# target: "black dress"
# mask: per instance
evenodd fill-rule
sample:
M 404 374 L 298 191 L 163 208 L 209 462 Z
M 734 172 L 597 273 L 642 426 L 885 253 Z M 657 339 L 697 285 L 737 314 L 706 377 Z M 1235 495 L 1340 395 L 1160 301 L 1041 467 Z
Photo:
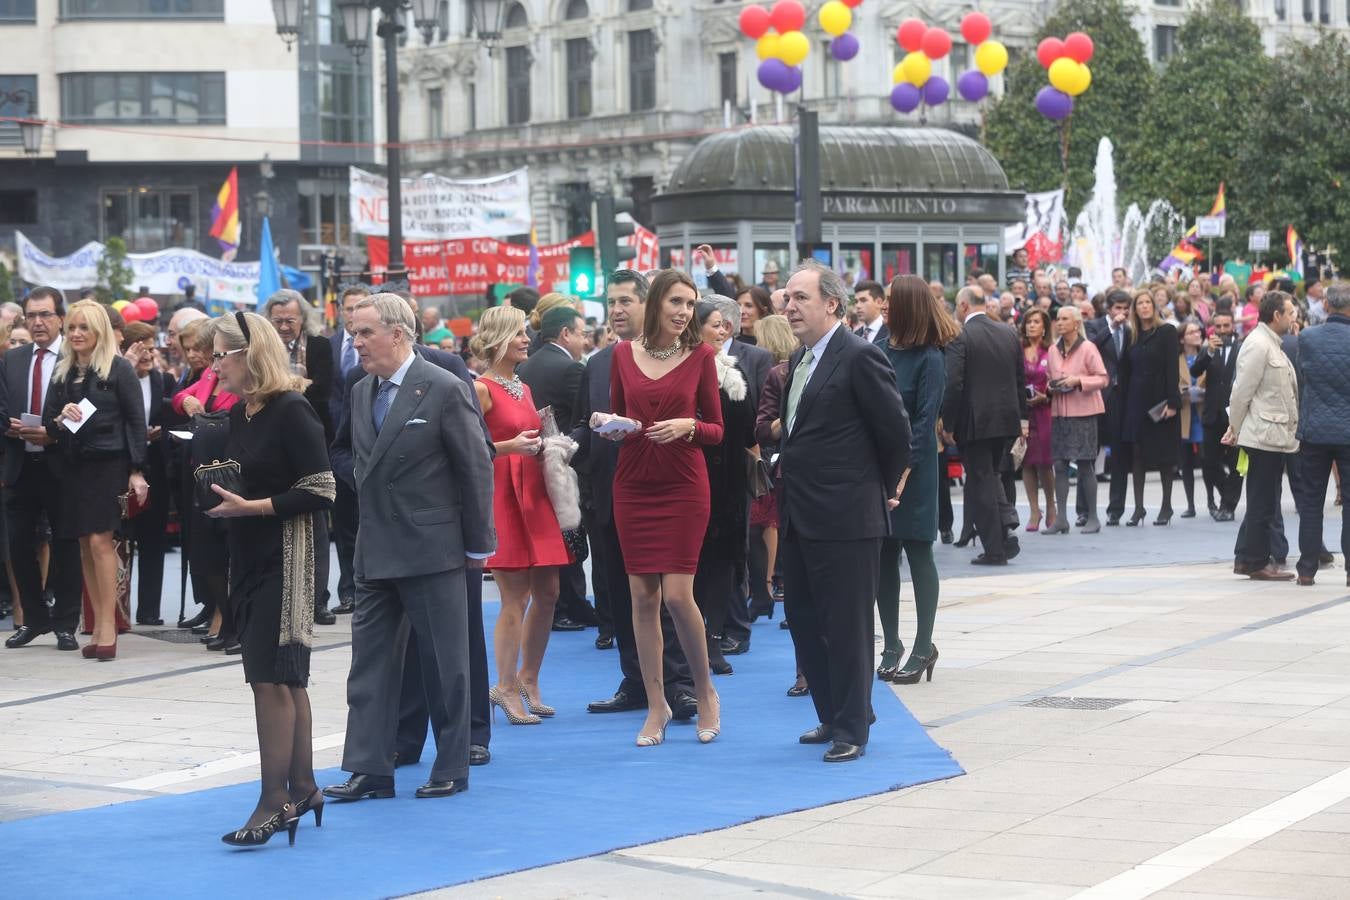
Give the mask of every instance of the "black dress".
M 283 683 L 304 687 L 308 682 L 309 644 L 281 643 L 286 554 L 293 549 L 283 546 L 284 520 L 321 513 L 331 505 L 331 473 L 322 423 L 310 403 L 298 392 L 286 392 L 273 398 L 251 418 L 245 415 L 246 403 L 240 402 L 230 412 L 229 458 L 240 463 L 245 500 L 272 498 L 275 516 L 229 518 L 230 595 L 239 631 L 247 683 Z M 330 486 L 326 497 L 300 485 L 315 480 L 317 476 L 326 476 Z M 313 627 L 311 608 L 308 627 Z M 298 595 L 293 602 L 304 602 Z
M 1122 442 L 1132 445 L 1136 460 L 1141 460 L 1145 469 L 1176 467 L 1178 459 L 1176 449 L 1180 441 L 1180 416 L 1174 416 L 1155 423 L 1147 412 L 1165 400 L 1174 411 L 1180 412 L 1181 405 L 1178 366 L 1179 342 L 1176 328 L 1169 323 L 1163 323 L 1138 335 L 1119 364 L 1119 380 L 1125 392 L 1121 425 Z

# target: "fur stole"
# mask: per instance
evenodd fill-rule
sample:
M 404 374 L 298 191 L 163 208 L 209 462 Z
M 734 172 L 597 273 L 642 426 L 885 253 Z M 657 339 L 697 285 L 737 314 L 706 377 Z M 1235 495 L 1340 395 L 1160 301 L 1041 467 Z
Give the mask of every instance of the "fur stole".
M 736 359 L 723 351 L 719 350 L 715 358 L 715 363 L 720 389 L 734 402 L 739 402 L 745 399 L 747 395 L 747 387 L 745 379 L 742 373 L 736 366 Z
M 580 527 L 579 489 L 576 474 L 569 463 L 577 448 L 576 442 L 563 434 L 544 439 L 542 457 L 546 488 L 561 530 L 568 531 Z

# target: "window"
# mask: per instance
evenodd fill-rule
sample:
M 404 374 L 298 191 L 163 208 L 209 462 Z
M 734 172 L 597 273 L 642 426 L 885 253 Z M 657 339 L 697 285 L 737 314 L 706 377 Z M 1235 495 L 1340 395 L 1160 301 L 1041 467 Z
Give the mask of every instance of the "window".
M 224 0 L 61 0 L 60 8 L 61 18 L 72 19 L 86 18 L 109 19 L 125 18 L 131 19 L 187 18 L 223 20 Z
M 630 12 L 635 12 L 649 10 L 653 9 L 654 4 L 652 0 L 628 0 L 626 9 Z
M 525 124 L 531 119 L 531 98 L 530 69 L 532 58 L 526 46 L 506 48 L 507 88 L 507 124 Z
M 972 68 L 971 61 L 972 55 L 969 44 L 958 42 L 953 44 L 949 58 L 949 81 L 954 85 L 962 73 Z
M 197 195 L 194 189 L 158 189 L 136 187 L 132 188 L 109 188 L 101 190 L 101 238 L 123 237 L 130 252 L 152 252 L 171 247 L 195 248 L 197 244 Z
M 0 190 L 0 225 L 29 225 L 38 223 L 38 193 L 36 189 L 26 190 Z
M 1325 25 L 1330 24 L 1331 19 L 1330 4 L 1329 0 L 1319 0 L 1318 7 L 1318 17 L 1319 23 Z
M 363 142 L 371 140 L 370 131 L 371 115 L 369 94 L 363 87 L 356 62 L 319 62 L 318 69 L 319 116 L 321 138 L 326 141 L 349 142 Z
M 0 23 L 35 23 L 35 0 L 0 0 Z
M 840 62 L 834 58 L 830 51 L 830 41 L 826 40 L 821 43 L 818 54 L 821 61 L 823 97 L 837 97 L 842 95 L 842 67 Z
M 1305 23 L 1312 23 L 1314 20 L 1314 13 L 1313 0 L 1303 0 L 1302 6 L 1303 8 L 1303 19 Z
M 517 2 L 513 4 L 506 16 L 504 28 L 508 30 L 511 29 L 524 28 L 528 26 L 528 16 L 525 8 L 522 3 Z
M 916 274 L 915 265 L 916 247 L 912 242 L 903 244 L 884 244 L 882 248 L 882 273 L 884 283 L 889 284 L 896 276 L 908 274 Z
M 314 5 L 316 28 L 316 42 L 320 45 L 341 45 L 345 43 L 345 32 L 343 31 L 341 15 L 334 6 L 334 0 L 314 0 Z
M 1156 5 L 1167 7 L 1178 7 L 1181 5 L 1180 0 L 1155 0 Z
M 565 40 L 567 107 L 567 116 L 572 119 L 588 117 L 591 113 L 591 62 L 593 54 L 589 39 L 584 37 Z
M 0 75 L 0 95 L 18 91 L 27 91 L 27 97 L 0 97 L 0 116 L 26 116 L 30 114 L 30 97 L 32 114 L 37 114 L 37 77 L 29 75 Z M 17 146 L 21 144 L 21 132 L 17 122 L 8 121 L 0 123 L 0 146 Z
M 1274 13 L 1277 20 L 1282 21 L 1287 21 L 1287 4 L 1286 0 L 1274 0 Z
M 729 102 L 733 107 L 738 106 L 738 55 L 735 51 L 718 54 L 718 60 L 721 104 L 724 106 Z
M 656 108 L 656 57 L 657 51 L 654 32 L 650 30 L 631 31 L 628 36 L 629 50 L 629 80 L 630 110 L 635 111 L 650 110 Z
M 640 224 L 651 222 L 652 199 L 655 195 L 655 179 L 650 176 L 637 176 L 629 179 L 629 196 L 633 203 L 634 208 L 632 214 L 635 221 Z
M 937 244 L 925 244 L 923 250 L 924 266 L 923 277 L 930 281 L 940 281 L 945 287 L 956 287 L 958 282 L 957 259 L 957 243 L 939 243 Z
M 340 179 L 306 179 L 298 179 L 300 223 L 300 241 L 304 244 L 331 246 L 343 246 L 351 243 L 349 216 L 348 182 Z
M 578 20 L 587 18 L 589 15 L 589 9 L 586 0 L 569 0 L 565 13 L 565 20 Z
M 224 73 L 82 73 L 61 75 L 62 119 L 82 123 L 112 121 L 151 124 L 226 124 L 225 82 Z
M 428 138 L 437 139 L 444 137 L 444 121 L 443 116 L 444 108 L 442 88 L 432 88 L 427 91 L 428 117 Z
M 560 187 L 560 194 L 566 217 L 567 233 L 568 237 L 582 234 L 591 229 L 591 208 L 592 196 L 589 182 L 564 182 Z
M 466 97 L 466 119 L 468 132 L 477 130 L 477 91 L 476 82 L 469 81 L 465 83 Z
M 1155 62 L 1164 62 L 1177 52 L 1177 34 L 1178 28 L 1174 26 L 1160 25 L 1154 28 Z

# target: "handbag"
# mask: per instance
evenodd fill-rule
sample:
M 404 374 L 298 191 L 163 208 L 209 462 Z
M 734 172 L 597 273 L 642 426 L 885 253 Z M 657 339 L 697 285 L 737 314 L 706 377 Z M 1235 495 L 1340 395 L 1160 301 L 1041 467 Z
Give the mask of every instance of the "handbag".
M 562 535 L 564 543 L 574 563 L 579 564 L 585 562 L 589 555 L 589 549 L 584 528 L 579 528 L 563 530 Z
M 747 473 L 747 490 L 751 499 L 759 499 L 773 491 L 774 484 L 769 463 L 762 456 L 758 456 L 752 453 L 747 449 L 745 453 L 745 462 Z
M 1019 435 L 1012 445 L 1010 452 L 1014 469 L 1020 468 L 1027 451 L 1027 439 Z
M 217 484 L 231 493 L 241 494 L 243 489 L 241 468 L 238 462 L 228 458 L 226 453 L 230 430 L 230 413 L 227 409 L 213 412 L 196 414 L 192 418 L 191 429 L 193 433 L 190 449 L 191 459 L 199 464 L 193 469 L 194 485 L 194 497 L 200 510 L 204 512 L 214 508 L 221 502 L 222 498 L 212 490 L 212 485 Z
M 232 494 L 240 495 L 243 491 L 242 472 L 238 461 L 227 459 L 222 461 L 217 459 L 211 463 L 197 466 L 194 472 L 194 496 L 199 509 L 204 512 L 211 510 L 220 504 L 223 498 L 212 489 L 216 484 Z

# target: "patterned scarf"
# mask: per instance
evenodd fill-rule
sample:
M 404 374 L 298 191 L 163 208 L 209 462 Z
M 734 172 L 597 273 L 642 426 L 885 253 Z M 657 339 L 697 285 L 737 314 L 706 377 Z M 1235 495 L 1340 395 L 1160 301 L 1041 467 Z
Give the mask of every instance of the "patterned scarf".
M 277 678 L 279 683 L 303 683 L 307 675 L 313 630 L 315 593 L 315 575 L 314 516 L 321 513 L 307 513 L 283 520 L 283 588 L 281 618 L 278 643 Z M 330 471 L 302 477 L 291 489 L 308 491 L 331 502 L 335 497 L 335 479 Z

